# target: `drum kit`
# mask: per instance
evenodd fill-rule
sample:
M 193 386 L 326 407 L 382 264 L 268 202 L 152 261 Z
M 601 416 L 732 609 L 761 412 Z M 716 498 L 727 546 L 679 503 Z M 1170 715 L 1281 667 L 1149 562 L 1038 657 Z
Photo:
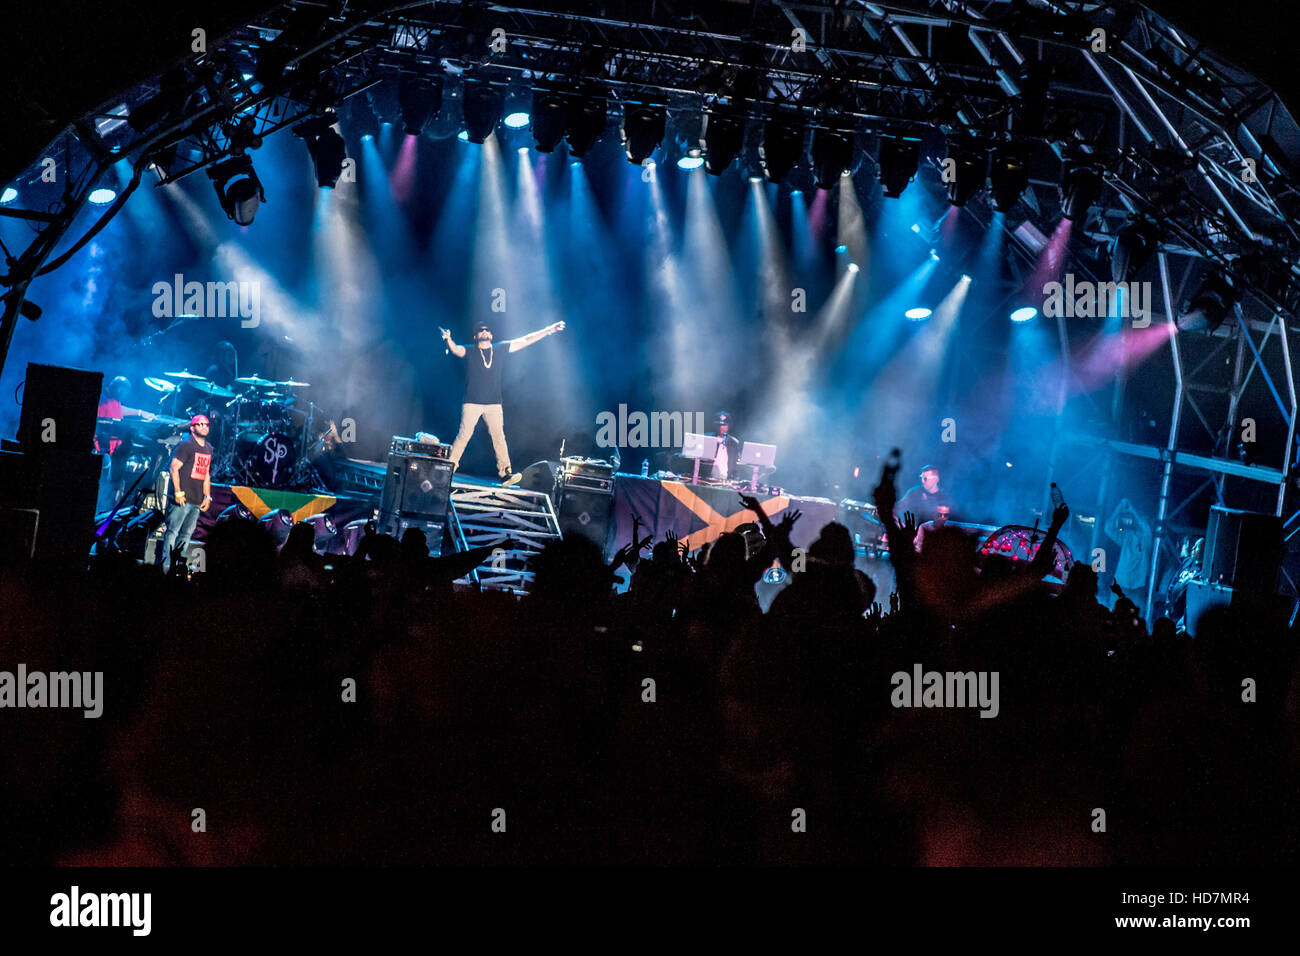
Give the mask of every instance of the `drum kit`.
M 320 412 L 313 402 L 299 409 L 296 390 L 310 387 L 310 383 L 293 380 L 275 381 L 255 375 L 234 379 L 229 388 L 185 370 L 144 378 L 144 384 L 158 394 L 158 413 L 140 412 L 120 419 L 101 419 L 101 432 L 110 432 L 123 426 L 132 426 L 147 435 L 152 428 L 159 432 L 151 437 L 170 448 L 183 437 L 181 431 L 194 415 L 205 414 L 211 423 L 209 438 L 216 450 L 213 478 L 219 482 L 280 489 L 309 489 L 321 484 L 305 454 Z

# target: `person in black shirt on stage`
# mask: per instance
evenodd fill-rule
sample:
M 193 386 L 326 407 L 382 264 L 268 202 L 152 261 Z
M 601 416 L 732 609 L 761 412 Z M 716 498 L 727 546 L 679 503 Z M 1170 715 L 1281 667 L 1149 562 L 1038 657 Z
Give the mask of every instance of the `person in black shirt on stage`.
M 463 359 L 471 352 L 466 364 L 466 390 L 460 428 L 453 444 L 450 458 L 457 470 L 464 450 L 475 429 L 480 418 L 485 418 L 493 445 L 499 477 L 504 487 L 516 484 L 521 480 L 521 474 L 513 472 L 504 433 L 501 382 L 503 358 L 565 328 L 565 322 L 557 322 L 543 329 L 497 345 L 493 345 L 493 333 L 485 323 L 479 323 L 474 330 L 474 346 L 472 350 L 454 343 L 449 330 L 441 330 L 449 351 Z
M 731 417 L 727 412 L 723 411 L 717 414 L 714 424 L 717 430 L 714 436 L 721 439 L 716 457 L 713 462 L 712 479 L 720 481 L 726 481 L 737 477 L 738 462 L 742 448 L 740 440 L 730 433 Z
M 895 515 L 900 516 L 906 512 L 913 514 L 918 525 L 935 520 L 941 505 L 951 510 L 951 501 L 947 493 L 939 490 L 940 478 L 939 468 L 928 464 L 920 473 L 921 485 L 912 487 L 896 504 Z
M 195 415 L 190 422 L 191 437 L 182 442 L 175 448 L 170 465 L 171 487 L 173 503 L 167 516 L 161 563 L 165 573 L 170 569 L 173 549 L 177 549 L 183 554 L 189 543 L 196 526 L 200 512 L 208 509 L 211 504 L 210 476 L 214 451 L 212 445 L 207 440 L 210 424 L 207 416 Z

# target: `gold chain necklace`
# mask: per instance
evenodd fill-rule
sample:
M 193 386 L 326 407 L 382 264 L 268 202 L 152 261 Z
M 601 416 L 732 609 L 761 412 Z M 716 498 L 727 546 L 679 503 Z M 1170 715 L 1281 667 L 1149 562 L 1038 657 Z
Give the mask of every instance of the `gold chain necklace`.
M 490 369 L 494 360 L 494 352 L 490 349 L 485 350 L 480 348 L 479 350 L 481 359 L 486 369 Z M 492 353 L 492 359 L 487 359 L 483 358 L 483 353 L 486 352 Z

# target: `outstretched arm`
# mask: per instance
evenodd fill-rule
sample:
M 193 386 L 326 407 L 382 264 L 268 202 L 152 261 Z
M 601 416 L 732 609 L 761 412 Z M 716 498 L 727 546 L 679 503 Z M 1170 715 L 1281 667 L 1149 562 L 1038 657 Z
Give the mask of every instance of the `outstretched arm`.
M 1068 506 L 1063 503 L 1054 509 L 1052 520 L 1046 536 L 1031 562 L 1029 570 L 1035 581 L 1041 580 L 1043 576 L 1051 572 L 1053 567 L 1054 549 L 1059 533 L 1069 516 Z
M 546 337 L 564 329 L 566 324 L 561 320 L 542 329 L 516 339 L 508 340 L 508 352 L 513 353 L 529 346 Z
M 450 330 L 442 329 L 442 337 L 446 343 L 449 350 L 459 358 L 463 358 L 466 353 L 466 348 L 453 342 Z

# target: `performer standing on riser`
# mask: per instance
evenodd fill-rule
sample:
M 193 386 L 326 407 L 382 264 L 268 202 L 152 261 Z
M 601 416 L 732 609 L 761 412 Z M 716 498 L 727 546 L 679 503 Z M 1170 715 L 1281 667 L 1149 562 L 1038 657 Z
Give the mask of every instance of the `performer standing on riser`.
M 522 476 L 512 470 L 504 432 L 501 382 L 503 358 L 565 328 L 565 322 L 556 322 L 546 328 L 497 345 L 493 345 L 493 332 L 484 322 L 475 326 L 473 337 L 476 347 L 466 363 L 466 391 L 460 428 L 452 447 L 451 460 L 456 468 L 480 418 L 485 418 L 493 445 L 499 477 L 503 486 L 518 484 Z M 471 350 L 454 343 L 449 330 L 441 329 L 442 335 L 450 352 L 464 359 Z

